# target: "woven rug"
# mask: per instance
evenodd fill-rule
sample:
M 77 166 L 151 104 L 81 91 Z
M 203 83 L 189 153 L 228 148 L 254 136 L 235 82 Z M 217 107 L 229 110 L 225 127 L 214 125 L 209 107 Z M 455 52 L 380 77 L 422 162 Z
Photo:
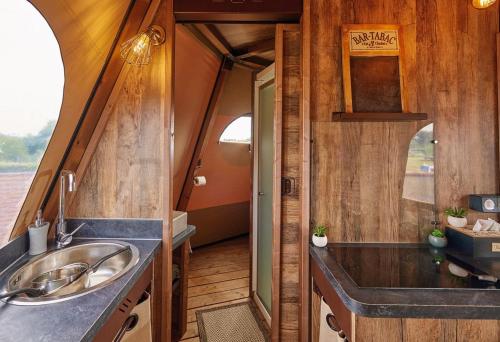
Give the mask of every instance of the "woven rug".
M 260 320 L 255 307 L 251 302 L 245 302 L 211 309 L 196 311 L 200 342 L 269 342 L 269 337 L 263 322 Z

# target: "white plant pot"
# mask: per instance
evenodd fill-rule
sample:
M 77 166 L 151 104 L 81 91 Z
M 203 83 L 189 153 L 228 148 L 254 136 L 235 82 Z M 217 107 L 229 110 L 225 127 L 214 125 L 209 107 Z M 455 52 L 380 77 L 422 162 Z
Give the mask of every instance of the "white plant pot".
M 450 225 L 451 226 L 457 228 L 462 228 L 466 226 L 467 224 L 467 219 L 465 218 L 460 218 L 449 216 L 448 215 L 447 220 Z
M 323 237 L 319 237 L 313 234 L 312 239 L 313 244 L 318 247 L 324 247 L 327 245 L 328 241 L 328 240 L 326 236 Z

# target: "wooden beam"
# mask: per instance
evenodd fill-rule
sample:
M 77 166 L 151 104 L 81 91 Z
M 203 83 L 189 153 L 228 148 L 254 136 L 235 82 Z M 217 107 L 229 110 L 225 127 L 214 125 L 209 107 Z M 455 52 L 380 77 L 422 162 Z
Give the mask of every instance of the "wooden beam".
M 202 0 L 174 0 L 174 10 L 176 18 L 179 22 L 258 22 L 298 22 L 302 12 L 302 0 L 280 0 L 258 1 L 224 1 Z
M 252 69 L 255 70 L 260 70 L 272 64 L 273 62 L 266 59 L 255 56 L 250 56 L 244 59 L 236 57 L 233 48 L 215 26 L 210 24 L 192 24 L 190 25 L 186 25 L 195 36 L 209 49 L 224 56 L 233 62 Z
M 234 54 L 236 58 L 243 59 L 257 55 L 266 52 L 274 50 L 275 44 L 274 38 L 259 41 L 246 45 L 235 50 Z
M 164 52 L 163 56 L 165 69 L 159 71 L 163 74 L 158 77 L 164 77 L 164 87 L 162 95 L 163 132 L 162 141 L 162 164 L 161 169 L 164 175 L 161 185 L 163 197 L 162 205 L 163 217 L 162 242 L 162 265 L 161 269 L 162 279 L 161 285 L 162 289 L 161 307 L 162 311 L 161 324 L 161 342 L 172 341 L 172 287 L 173 277 L 172 273 L 173 263 L 173 177 L 174 151 L 174 138 L 175 66 L 175 28 L 176 24 L 173 11 L 173 0 L 162 0 L 160 8 L 158 12 L 166 33 L 166 41 L 163 46 Z
M 300 293 L 299 304 L 300 302 L 299 325 L 299 341 L 306 342 L 310 340 L 310 328 L 313 315 L 310 315 L 312 298 L 309 255 L 310 227 L 310 208 L 311 204 L 310 200 L 311 176 L 311 127 L 310 108 L 311 86 L 311 7 L 310 0 L 304 0 L 303 9 L 303 13 L 301 21 L 301 61 L 302 91 L 299 110 L 300 120 L 300 126 L 299 137 L 300 141 L 299 152 L 299 158 L 301 158 L 300 169 L 301 179 L 299 192 L 300 204 L 300 228 L 299 232 L 300 240 L 299 273 Z
M 209 102 L 196 144 L 190 164 L 182 189 L 181 195 L 177 204 L 177 210 L 186 211 L 194 185 L 193 181 L 195 173 L 208 142 L 213 125 L 225 82 L 229 73 L 234 63 L 226 57 L 222 60 L 217 77 Z
M 283 133 L 283 78 L 284 56 L 284 27 L 281 25 L 276 25 L 275 48 L 276 53 L 275 64 L 275 94 L 274 125 L 273 129 L 274 135 L 274 152 L 273 175 L 273 197 L 272 224 L 273 228 L 272 239 L 272 269 L 271 302 L 271 342 L 280 342 L 281 292 L 281 241 L 282 229 L 281 225 L 282 221 L 281 182 L 282 173 Z
M 194 37 L 200 41 L 203 45 L 213 52 L 213 53 L 222 58 L 224 56 L 218 48 L 203 34 L 197 26 L 198 25 L 190 24 L 184 24 L 184 25 Z
M 196 27 L 211 44 L 217 48 L 222 55 L 227 56 L 233 55 L 233 49 L 229 43 L 225 40 L 220 32 L 212 25 L 199 24 L 195 24 L 194 27 Z
M 257 66 L 265 68 L 273 63 L 273 61 L 255 56 L 254 56 L 243 59 L 238 59 L 240 58 L 235 59 L 242 63 L 250 63 Z
M 234 56 L 234 49 L 230 43 L 228 42 L 224 36 L 217 28 L 214 24 L 205 24 L 205 25 L 210 33 L 218 40 L 218 42 L 224 46 L 224 48 L 228 50 L 230 55 Z
M 500 128 L 500 33 L 497 33 L 496 38 L 497 66 L 497 104 L 498 102 L 497 109 L 498 120 L 497 123 L 497 133 Z M 499 136 L 498 142 L 497 151 L 500 151 L 500 138 Z M 497 167 L 497 177 L 499 176 L 500 164 L 498 169 Z M 497 191 L 500 191 L 500 188 L 498 188 Z M 500 10 L 499 12 L 499 17 L 500 15 Z

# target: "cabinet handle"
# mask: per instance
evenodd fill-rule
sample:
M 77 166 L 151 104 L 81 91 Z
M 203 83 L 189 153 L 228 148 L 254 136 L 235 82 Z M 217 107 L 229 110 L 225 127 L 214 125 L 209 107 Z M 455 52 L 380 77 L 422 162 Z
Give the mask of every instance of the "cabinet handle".
M 120 342 L 127 331 L 129 331 L 134 328 L 138 321 L 138 315 L 136 314 L 131 314 L 125 321 L 120 330 L 113 341 L 114 342 Z
M 331 314 L 327 314 L 326 317 L 326 322 L 327 324 L 330 328 L 331 329 L 336 332 L 340 332 L 341 330 L 337 320 L 336 321 L 335 315 Z

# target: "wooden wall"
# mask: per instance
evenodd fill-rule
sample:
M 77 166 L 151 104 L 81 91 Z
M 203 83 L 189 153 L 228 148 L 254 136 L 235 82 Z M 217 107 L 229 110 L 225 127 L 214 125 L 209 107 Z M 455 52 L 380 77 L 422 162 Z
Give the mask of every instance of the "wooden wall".
M 500 325 L 498 321 L 492 320 L 454 320 L 432 319 L 388 319 L 366 318 L 359 316 L 355 316 L 355 337 L 353 337 L 355 342 L 380 341 L 389 342 L 416 342 L 421 341 L 438 342 L 442 341 L 451 342 L 481 341 L 482 342 L 496 342 L 500 340 Z
M 331 241 L 420 241 L 424 235 L 415 228 L 400 229 L 401 205 L 398 201 L 402 190 L 400 178 L 405 152 L 402 143 L 418 131 L 417 123 L 330 123 L 331 112 L 343 111 L 340 26 L 345 23 L 403 24 L 407 63 L 405 79 L 409 93 L 409 106 L 411 112 L 426 112 L 435 124 L 435 136 L 439 141 L 436 153 L 436 199 L 439 212 L 448 206 L 467 206 L 467 195 L 471 193 L 498 193 L 498 124 L 497 119 L 495 35 L 498 30 L 498 5 L 482 11 L 474 9 L 468 0 L 404 0 L 354 0 L 350 1 L 332 0 L 307 1 L 311 11 L 311 111 L 313 142 L 312 149 L 311 218 L 314 223 L 327 224 Z M 472 222 L 481 215 L 472 213 L 468 219 Z
M 70 214 L 75 217 L 124 218 L 163 218 L 162 204 L 163 196 L 161 183 L 164 176 L 162 169 L 163 133 L 163 97 L 165 78 L 165 49 L 154 47 L 151 65 L 130 68 L 118 96 L 112 103 L 108 103 L 103 116 L 110 115 L 107 125 L 83 179 L 78 180 L 79 186 Z
M 280 299 L 279 303 L 280 321 L 280 341 L 299 341 L 299 326 L 301 310 L 300 305 L 301 296 L 299 275 L 301 259 L 299 253 L 301 246 L 300 210 L 301 204 L 299 186 L 303 180 L 301 179 L 300 158 L 300 102 L 302 93 L 301 80 L 301 55 L 300 51 L 301 39 L 300 27 L 293 25 L 278 25 L 277 30 L 283 33 L 277 32 L 277 45 L 282 38 L 283 46 L 282 52 L 277 49 L 276 73 L 277 93 L 281 93 L 282 119 L 282 177 L 291 177 L 297 181 L 297 187 L 291 194 L 282 196 L 281 211 L 281 218 L 280 279 Z M 277 59 L 282 55 L 282 61 Z M 278 83 L 281 78 L 282 84 Z

